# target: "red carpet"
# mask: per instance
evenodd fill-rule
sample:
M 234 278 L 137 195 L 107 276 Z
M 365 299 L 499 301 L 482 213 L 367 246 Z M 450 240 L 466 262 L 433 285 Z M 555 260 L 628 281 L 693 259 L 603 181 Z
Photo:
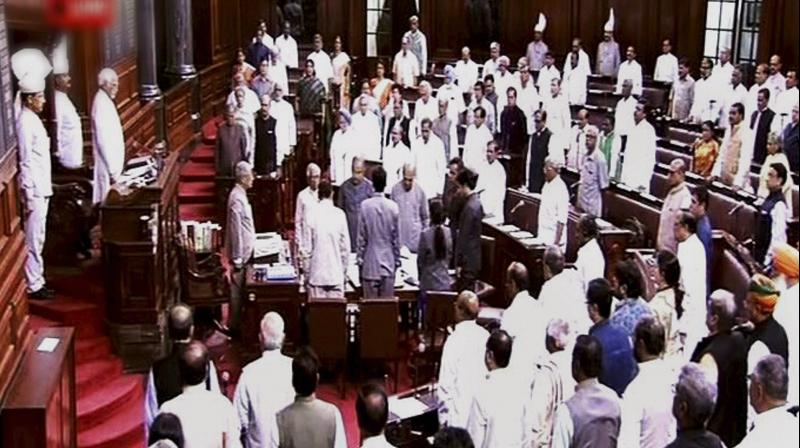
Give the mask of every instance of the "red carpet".
M 181 220 L 194 220 L 199 221 L 214 220 L 216 216 L 215 195 L 215 176 L 214 157 L 217 126 L 218 120 L 212 119 L 202 127 L 203 141 L 192 153 L 189 160 L 182 168 L 180 173 L 179 194 L 179 212 Z
M 144 446 L 143 417 L 143 406 L 144 392 L 143 375 L 123 373 L 121 360 L 112 353 L 110 340 L 106 334 L 104 322 L 104 296 L 101 281 L 102 277 L 98 257 L 79 268 L 66 270 L 52 269 L 48 272 L 52 277 L 49 282 L 58 294 L 55 300 L 44 302 L 30 301 L 31 320 L 34 329 L 53 326 L 71 326 L 75 328 L 76 382 L 78 446 L 82 448 L 129 448 Z

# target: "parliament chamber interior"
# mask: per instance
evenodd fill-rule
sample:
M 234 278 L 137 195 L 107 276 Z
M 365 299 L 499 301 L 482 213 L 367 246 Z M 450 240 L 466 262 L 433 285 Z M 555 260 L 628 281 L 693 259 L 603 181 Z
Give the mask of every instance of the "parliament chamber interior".
M 798 322 L 800 141 L 798 135 L 799 0 L 146 0 L 0 1 L 0 447 L 136 447 L 441 448 L 582 447 L 798 447 Z

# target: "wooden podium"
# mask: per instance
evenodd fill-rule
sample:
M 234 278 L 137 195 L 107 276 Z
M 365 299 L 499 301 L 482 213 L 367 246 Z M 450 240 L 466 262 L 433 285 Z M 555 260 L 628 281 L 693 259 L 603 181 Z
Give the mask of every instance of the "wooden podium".
M 168 155 L 155 182 L 125 194 L 113 189 L 101 207 L 102 253 L 105 270 L 105 284 L 107 299 L 106 313 L 111 337 L 115 350 L 122 358 L 126 370 L 145 371 L 154 359 L 162 354 L 165 340 L 165 310 L 177 301 L 179 292 L 179 260 L 176 241 L 179 231 L 177 195 L 179 172 L 178 151 Z

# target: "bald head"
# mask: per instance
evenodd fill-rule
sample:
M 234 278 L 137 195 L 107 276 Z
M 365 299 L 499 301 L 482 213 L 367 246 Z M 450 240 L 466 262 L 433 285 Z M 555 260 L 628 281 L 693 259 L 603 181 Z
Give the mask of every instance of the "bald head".
M 529 289 L 529 276 L 527 268 L 524 264 L 517 262 L 512 262 L 507 269 L 506 282 L 506 291 L 515 295 L 521 291 L 525 291 Z
M 179 359 L 179 369 L 184 386 L 192 386 L 200 384 L 204 382 L 208 373 L 209 356 L 208 351 L 204 344 L 198 341 L 191 341 L 183 350 Z
M 282 345 L 285 336 L 284 327 L 284 322 L 281 316 L 276 312 L 267 312 L 261 320 L 260 329 L 260 338 L 263 349 L 269 351 L 280 349 Z
M 168 330 L 170 338 L 175 342 L 180 341 L 185 341 L 191 338 L 193 330 L 193 313 L 190 307 L 184 304 L 179 304 L 172 307 L 169 312 L 168 325 Z
M 683 160 L 679 158 L 675 158 L 677 159 L 672 160 L 670 164 L 668 178 L 668 184 L 671 188 L 679 185 L 684 182 L 685 178 L 686 166 Z
M 458 295 L 456 299 L 455 307 L 458 321 L 470 320 L 474 320 L 477 318 L 479 311 L 479 300 L 476 294 L 471 291 L 465 290 Z
M 361 387 L 356 402 L 356 411 L 359 427 L 362 434 L 362 438 L 377 436 L 382 433 L 388 419 L 388 399 L 385 390 L 380 384 L 374 383 L 368 383 Z
M 551 245 L 546 248 L 544 253 L 543 260 L 544 265 L 549 272 L 550 277 L 557 275 L 563 271 L 565 263 L 564 255 L 558 246 Z

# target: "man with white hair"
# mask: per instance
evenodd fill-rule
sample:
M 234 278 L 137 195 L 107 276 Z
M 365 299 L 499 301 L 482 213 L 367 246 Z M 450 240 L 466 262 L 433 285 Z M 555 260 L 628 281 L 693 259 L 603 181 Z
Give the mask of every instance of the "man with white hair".
M 228 211 L 227 218 L 225 245 L 227 249 L 227 255 L 233 267 L 230 289 L 230 314 L 228 326 L 233 335 L 238 335 L 241 314 L 242 296 L 244 292 L 245 276 L 245 269 L 253 256 L 255 244 L 255 231 L 251 205 L 247 196 L 247 190 L 252 188 L 254 177 L 251 165 L 245 161 L 239 161 L 235 167 L 235 173 L 236 183 L 229 194 L 227 206 Z
M 236 97 L 238 88 L 242 88 L 244 94 L 243 103 L 239 107 L 248 114 L 254 114 L 259 110 L 261 103 L 258 95 L 247 83 L 245 76 L 241 73 L 236 73 L 232 79 L 232 89 L 227 98 L 226 103 L 227 104 L 236 106 L 239 101 Z
M 545 181 L 542 188 L 540 205 L 538 212 L 538 224 L 537 237 L 543 244 L 554 245 L 558 246 L 562 251 L 566 249 L 567 224 L 569 211 L 569 193 L 566 185 L 559 175 L 560 167 L 552 157 L 545 157 L 543 172 Z
M 570 345 L 570 336 L 576 332 L 571 331 L 570 324 L 565 320 L 554 318 L 548 322 L 546 329 L 545 344 L 548 354 L 537 364 L 530 392 L 530 396 L 525 411 L 525 428 L 532 447 L 549 447 L 552 441 L 553 429 L 556 411 L 562 403 L 573 396 L 576 384 L 571 372 L 572 364 L 571 353 L 565 349 Z
M 400 245 L 408 248 L 411 252 L 416 253 L 419 243 L 420 235 L 424 229 L 428 227 L 429 220 L 428 201 L 425 193 L 416 182 L 416 167 L 408 162 L 402 169 L 402 179 L 391 187 L 390 198 L 397 204 L 399 211 L 398 231 Z
M 111 68 L 105 68 L 98 74 L 98 81 L 99 89 L 94 98 L 91 111 L 93 135 L 94 161 L 93 204 L 97 205 L 105 200 L 111 185 L 117 182 L 123 171 L 125 160 L 125 143 L 122 126 L 117 109 L 114 103 L 119 87 L 118 76 Z
M 275 118 L 276 122 L 275 132 L 276 140 L 276 151 L 278 155 L 278 166 L 282 163 L 283 158 L 291 154 L 296 145 L 297 133 L 296 119 L 293 106 L 283 98 L 284 90 L 280 85 L 276 85 L 273 90 L 272 101 L 270 109 L 270 115 Z
M 420 76 L 419 63 L 416 57 L 410 48 L 411 44 L 410 38 L 404 36 L 402 39 L 401 50 L 395 55 L 393 65 L 392 71 L 395 77 L 395 82 L 401 86 L 406 87 L 416 86 L 418 76 Z
M 226 105 L 224 113 L 224 121 L 218 126 L 215 144 L 215 174 L 218 176 L 229 177 L 234 175 L 236 164 L 241 161 L 247 160 L 248 156 L 247 139 L 244 128 L 236 121 L 236 111 L 234 106 Z
M 329 150 L 330 164 L 329 173 L 332 185 L 340 186 L 351 177 L 351 163 L 353 159 L 353 142 L 357 137 L 351 129 L 352 115 L 345 109 L 340 109 L 337 115 L 338 128 L 333 134 L 330 141 Z
M 319 203 L 318 190 L 321 177 L 321 168 L 314 162 L 308 164 L 305 173 L 308 186 L 299 192 L 297 196 L 294 219 L 295 227 L 295 238 L 298 250 L 304 248 L 306 243 L 305 236 L 305 228 L 309 223 L 308 219 L 315 206 Z
M 721 448 L 725 446 L 717 435 L 706 426 L 709 418 L 719 406 L 714 406 L 717 402 L 717 387 L 710 379 L 706 371 L 697 364 L 691 363 L 684 366 L 681 370 L 675 390 L 672 407 L 672 411 L 677 423 L 677 437 L 667 448 L 697 447 L 712 448 Z M 728 428 L 721 429 L 723 434 L 727 432 Z
M 321 181 L 319 187 L 319 202 L 310 212 L 307 225 L 303 228 L 305 242 L 300 253 L 306 275 L 306 287 L 309 298 L 317 299 L 328 298 L 343 298 L 345 281 L 351 247 L 347 218 L 344 211 L 334 206 L 332 185 L 326 181 Z
M 270 110 L 272 101 L 267 94 L 262 97 L 262 105 L 254 122 L 254 139 L 253 148 L 254 152 L 253 159 L 255 172 L 260 175 L 270 175 L 280 169 L 285 154 L 281 154 L 277 151 L 276 138 L 276 132 L 277 120 L 270 114 Z
M 674 224 L 680 214 L 684 211 L 689 210 L 692 203 L 692 197 L 691 192 L 685 182 L 685 175 L 686 167 L 683 159 L 674 158 L 669 166 L 669 172 L 667 178 L 667 182 L 670 189 L 664 199 L 660 217 L 656 247 L 659 249 L 666 249 L 673 253 L 677 252 L 677 242 L 675 238 L 674 228 Z
M 597 150 L 597 132 L 596 128 L 592 127 L 586 131 L 586 152 L 580 174 L 580 182 L 578 190 L 578 194 L 577 205 L 583 212 L 588 213 L 596 217 L 601 217 L 603 209 L 602 202 L 603 191 L 609 187 L 609 181 L 607 163 L 602 153 Z
M 446 101 L 449 106 L 446 111 L 449 119 L 456 124 L 459 120 L 459 114 L 466 109 L 466 105 L 464 101 L 464 96 L 460 86 L 456 84 L 456 73 L 454 67 L 448 64 L 444 68 L 444 83 L 439 88 L 436 94 L 436 99 L 441 107 L 441 100 Z M 431 119 L 433 119 L 441 114 L 438 114 Z M 440 113 L 442 108 L 439 108 Z
M 359 137 L 352 142 L 356 151 L 365 156 L 367 160 L 376 161 L 380 160 L 381 140 L 380 120 L 376 115 L 369 110 L 369 100 L 362 95 L 359 99 L 359 107 L 357 112 L 352 115 L 352 132 Z
M 294 396 L 292 385 L 292 359 L 282 354 L 281 350 L 285 336 L 284 329 L 284 320 L 277 312 L 268 312 L 263 317 L 260 324 L 259 340 L 263 351 L 261 357 L 245 366 L 239 379 L 233 399 L 241 427 L 242 438 L 245 447 L 261 447 L 270 440 L 269 423 L 280 410 L 292 403 Z
M 41 50 L 23 49 L 14 54 L 11 61 L 12 69 L 18 80 L 21 103 L 21 109 L 17 117 L 16 127 L 19 157 L 19 179 L 20 191 L 23 201 L 25 221 L 25 242 L 27 250 L 25 261 L 25 273 L 28 294 L 31 299 L 43 300 L 52 298 L 53 294 L 45 285 L 43 251 L 46 233 L 46 221 L 48 212 L 49 200 L 53 193 L 51 182 L 51 169 L 50 140 L 40 117 L 46 101 L 44 93 L 45 87 L 45 78 L 52 68 Z
M 387 185 L 393 185 L 400 181 L 402 177 L 402 169 L 405 164 L 412 162 L 411 151 L 409 147 L 404 143 L 404 131 L 401 123 L 396 123 L 390 131 L 390 136 L 388 144 L 383 149 L 382 158 L 383 166 L 387 174 Z
M 498 65 L 497 72 L 493 75 L 495 92 L 497 93 L 497 102 L 495 106 L 497 112 L 498 124 L 496 132 L 501 132 L 501 127 L 500 114 L 507 104 L 507 95 L 508 89 L 512 87 L 518 92 L 520 88 L 518 78 L 509 71 L 510 63 L 510 58 L 504 55 L 498 58 Z
M 459 91 L 457 97 L 451 99 L 443 98 L 438 98 L 438 116 L 432 120 L 432 131 L 442 141 L 445 151 L 445 159 L 449 160 L 458 153 L 458 139 L 457 128 L 459 120 L 459 109 L 465 109 L 463 97 Z
M 711 79 L 716 85 L 718 89 L 722 89 L 730 83 L 732 72 L 735 66 L 731 63 L 732 55 L 731 49 L 727 47 L 723 47 L 719 49 L 718 60 L 718 64 L 714 65 L 712 72 Z
M 548 45 L 543 41 L 542 37 L 546 27 L 547 22 L 544 14 L 539 13 L 537 22 L 534 28 L 533 40 L 527 45 L 526 57 L 532 71 L 539 71 L 544 65 L 544 59 L 549 50 Z
M 461 49 L 461 59 L 455 64 L 455 72 L 459 88 L 460 88 L 463 93 L 467 93 L 471 92 L 473 86 L 478 80 L 478 64 L 471 59 L 470 52 L 470 48 L 466 46 Z
M 432 95 L 432 85 L 427 81 L 422 81 L 419 85 L 419 89 L 420 97 L 415 101 L 414 118 L 414 129 L 419 130 L 422 120 L 426 118 L 432 121 L 438 116 L 438 102 Z
M 427 73 L 428 53 L 426 36 L 419 30 L 419 21 L 418 16 L 414 15 L 409 18 L 409 25 L 410 29 L 404 34 L 403 38 L 409 40 L 411 52 L 415 55 L 419 65 L 419 73 L 424 77 Z
M 790 413 L 787 398 L 789 381 L 786 362 L 780 355 L 770 354 L 760 359 L 750 377 L 749 395 L 751 399 L 751 404 L 756 412 L 752 429 L 737 447 L 741 448 L 776 447 L 797 447 L 800 443 L 798 439 L 798 431 L 794 430 L 797 426 L 798 420 L 796 416 Z
M 705 321 L 708 331 L 708 336 L 699 341 L 696 347 L 684 346 L 684 353 L 691 356 L 691 361 L 698 363 L 709 372 L 711 378 L 715 378 L 719 394 L 716 406 L 708 421 L 708 429 L 722 436 L 722 440 L 729 446 L 736 446 L 746 432 L 747 414 L 747 386 L 746 382 L 747 368 L 747 344 L 741 333 L 732 331 L 736 321 L 737 309 L 734 295 L 728 291 L 719 289 L 710 294 Z
M 489 58 L 483 65 L 482 77 L 493 74 L 497 71 L 498 59 L 500 57 L 501 47 L 499 43 L 492 41 L 489 46 L 490 54 Z

